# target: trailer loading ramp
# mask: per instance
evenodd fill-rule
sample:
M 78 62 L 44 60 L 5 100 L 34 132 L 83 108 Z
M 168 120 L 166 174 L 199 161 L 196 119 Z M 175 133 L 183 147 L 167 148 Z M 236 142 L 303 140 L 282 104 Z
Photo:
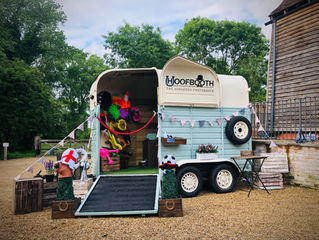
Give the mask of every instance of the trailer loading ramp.
M 147 175 L 101 175 L 97 178 L 86 197 L 75 213 L 75 216 L 95 216 L 118 215 L 147 214 L 157 214 L 158 210 L 158 203 L 160 183 L 159 176 L 158 174 L 149 174 Z

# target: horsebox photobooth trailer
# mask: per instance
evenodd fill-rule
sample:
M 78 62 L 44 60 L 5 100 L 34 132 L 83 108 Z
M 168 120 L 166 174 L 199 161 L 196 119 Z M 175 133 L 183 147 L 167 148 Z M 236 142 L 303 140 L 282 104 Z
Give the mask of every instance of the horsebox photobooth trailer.
M 107 70 L 101 73 L 91 87 L 89 98 L 91 115 L 95 117 L 91 125 L 92 134 L 91 153 L 91 172 L 97 178 L 86 197 L 76 212 L 75 216 L 106 215 L 149 214 L 156 214 L 158 210 L 158 201 L 160 194 L 160 182 L 161 170 L 156 174 L 134 175 L 101 175 L 100 162 L 100 149 L 103 145 L 105 140 L 100 127 L 100 122 L 96 117 L 100 117 L 100 105 L 98 99 L 99 93 L 106 91 L 111 94 L 118 94 L 123 95 L 128 92 L 131 103 L 144 110 L 147 118 L 152 116 L 153 110 L 157 111 L 157 115 L 150 127 L 142 132 L 138 137 L 132 138 L 132 145 L 135 151 L 135 158 L 129 165 L 137 165 L 142 159 L 142 142 L 148 132 L 157 133 L 157 143 L 158 167 L 165 155 L 171 155 L 175 157 L 178 167 L 176 171 L 178 189 L 183 197 L 192 197 L 197 195 L 203 186 L 203 179 L 208 178 L 209 185 L 214 192 L 225 193 L 234 189 L 239 171 L 238 167 L 229 157 L 240 155 L 240 151 L 251 150 L 251 131 L 249 104 L 249 90 L 247 82 L 242 76 L 218 75 L 210 68 L 177 55 L 166 63 L 162 70 L 153 68 L 115 69 Z M 196 152 L 198 146 L 210 144 L 218 147 L 218 156 L 206 159 L 197 159 Z M 124 186 L 125 190 L 120 193 L 118 189 Z

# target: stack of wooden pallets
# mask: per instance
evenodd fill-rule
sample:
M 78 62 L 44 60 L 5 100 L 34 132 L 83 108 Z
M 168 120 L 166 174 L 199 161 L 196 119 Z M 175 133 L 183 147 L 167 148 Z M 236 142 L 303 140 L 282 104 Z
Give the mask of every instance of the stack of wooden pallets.
M 261 169 L 261 172 L 272 173 L 287 173 L 289 172 L 288 167 L 288 160 L 286 152 L 282 151 L 281 152 L 261 153 L 261 156 L 267 156 L 267 159 L 265 160 Z
M 110 158 L 113 160 L 113 164 L 109 164 L 109 162 L 107 158 L 105 157 L 106 158 L 101 158 L 101 166 L 100 164 L 101 168 L 100 171 L 103 172 L 119 171 L 120 169 L 120 158 L 119 156 L 115 156 Z
M 283 178 L 281 173 L 266 173 L 260 172 L 259 175 L 260 178 L 264 184 L 265 187 L 269 190 L 282 189 L 283 187 Z M 255 183 L 255 187 L 259 189 L 263 189 L 263 186 L 261 182 L 257 179 Z
M 259 176 L 263 182 L 266 188 L 270 190 L 277 189 L 282 189 L 283 187 L 283 178 L 282 173 L 287 173 L 289 172 L 288 167 L 288 161 L 286 152 L 282 150 L 279 150 L 281 151 L 268 153 L 262 152 L 258 155 L 265 156 L 267 156 L 262 166 L 261 171 L 259 174 Z M 262 189 L 263 189 L 263 187 L 260 181 L 256 181 L 256 187 Z

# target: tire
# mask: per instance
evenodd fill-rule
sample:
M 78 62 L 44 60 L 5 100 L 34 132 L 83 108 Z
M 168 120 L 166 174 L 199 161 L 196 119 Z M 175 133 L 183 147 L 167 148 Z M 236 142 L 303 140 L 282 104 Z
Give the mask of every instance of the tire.
M 233 167 L 230 166 L 226 164 L 220 164 L 213 168 L 210 173 L 209 178 L 209 184 L 212 190 L 217 193 L 226 193 L 231 192 L 234 190 L 237 180 L 237 175 Z
M 228 121 L 225 129 L 226 135 L 230 142 L 237 145 L 246 143 L 251 137 L 252 135 L 252 129 L 250 121 L 246 118 L 242 116 L 235 116 Z
M 200 170 L 195 167 L 191 166 L 187 166 L 183 168 L 177 173 L 177 184 L 179 193 L 184 197 L 194 197 L 198 195 L 202 188 L 203 184 L 202 174 L 201 174 Z

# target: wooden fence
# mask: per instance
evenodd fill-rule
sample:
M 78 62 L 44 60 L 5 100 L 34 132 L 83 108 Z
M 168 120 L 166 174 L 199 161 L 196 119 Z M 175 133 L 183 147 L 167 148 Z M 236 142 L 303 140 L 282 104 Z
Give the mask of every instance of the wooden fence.
M 48 154 L 51 155 L 55 155 L 58 153 L 62 152 L 68 148 L 72 147 L 73 148 L 83 148 L 87 150 L 88 139 L 66 139 L 64 142 L 64 146 L 57 145 L 61 140 L 53 139 L 40 139 L 40 137 L 36 136 L 35 139 L 35 151 L 36 155 L 42 155 L 48 151 L 51 150 Z M 56 148 L 52 149 L 56 144 L 57 146 Z

